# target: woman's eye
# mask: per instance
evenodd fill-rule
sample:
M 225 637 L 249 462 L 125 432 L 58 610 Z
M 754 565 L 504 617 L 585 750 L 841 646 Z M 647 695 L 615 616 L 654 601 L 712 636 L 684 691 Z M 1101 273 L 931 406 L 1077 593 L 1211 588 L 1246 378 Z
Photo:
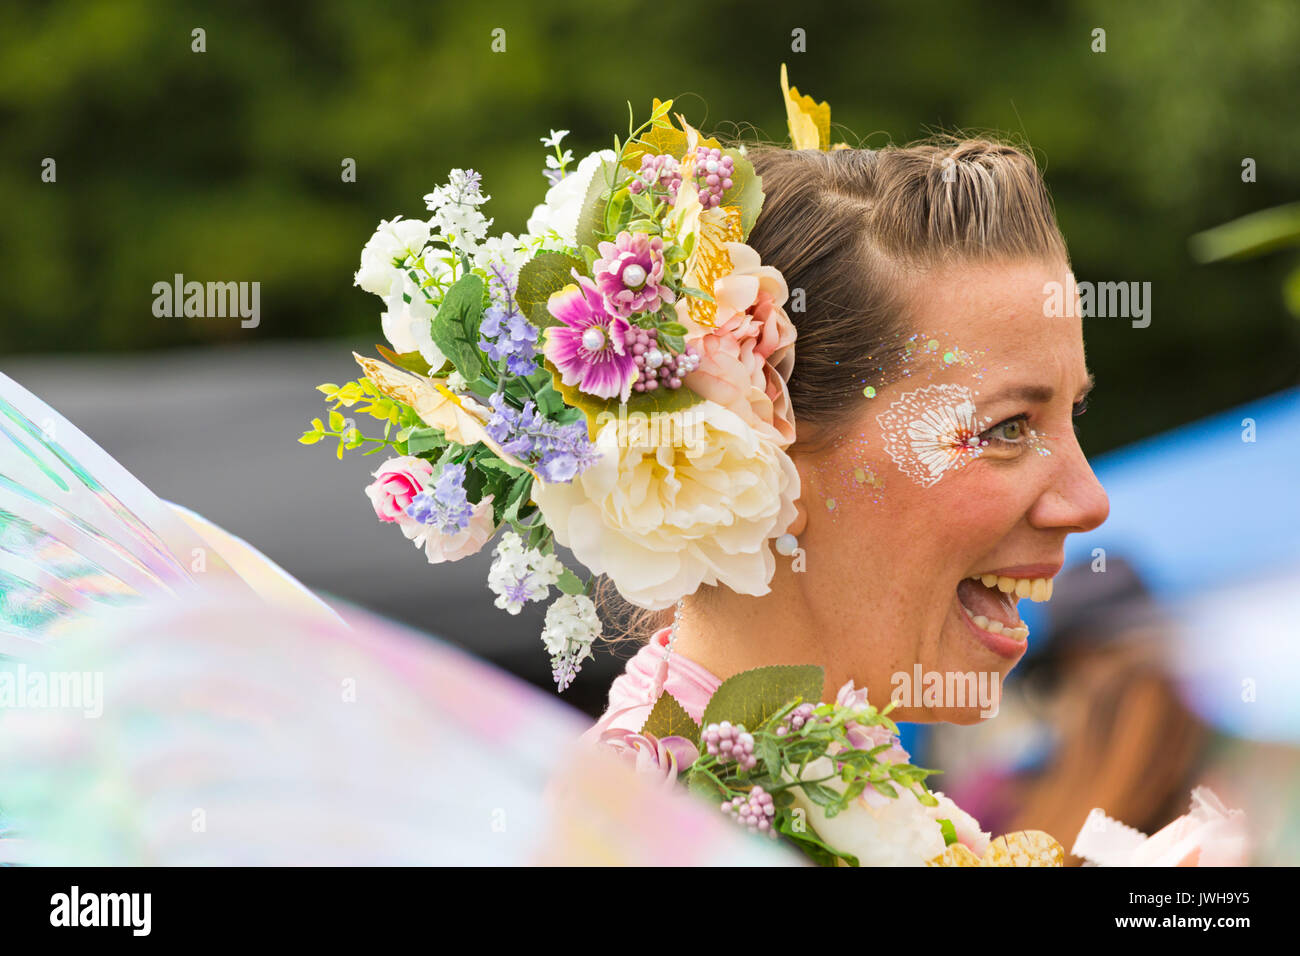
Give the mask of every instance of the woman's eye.
M 998 424 L 989 429 L 981 436 L 984 440 L 1009 445 L 1019 444 L 1025 439 L 1027 430 L 1026 417 L 1021 415 Z

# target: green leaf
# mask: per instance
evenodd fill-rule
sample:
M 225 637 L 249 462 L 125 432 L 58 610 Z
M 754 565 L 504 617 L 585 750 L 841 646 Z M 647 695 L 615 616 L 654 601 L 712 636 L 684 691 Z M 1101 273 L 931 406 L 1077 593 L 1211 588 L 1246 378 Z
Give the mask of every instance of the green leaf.
M 688 789 L 691 793 L 701 796 L 714 802 L 716 808 L 716 802 L 719 797 L 728 797 L 729 795 L 725 788 L 721 787 L 711 776 L 704 772 L 693 770 L 687 772 L 686 778 Z
M 557 580 L 556 585 L 564 594 L 573 595 L 580 594 L 585 591 L 585 586 L 581 579 L 570 569 L 565 568 Z
M 534 257 L 521 268 L 515 296 L 518 306 L 531 323 L 539 328 L 559 324 L 559 320 L 553 319 L 546 307 L 547 301 L 553 293 L 575 282 L 570 271 L 575 268 L 583 275 L 587 272 L 585 263 L 579 259 L 559 252 L 547 252 Z
M 518 521 L 520 510 L 527 506 L 530 496 L 532 477 L 528 472 L 522 472 L 513 481 L 503 499 L 494 499 L 494 516 L 497 524 Z
M 859 861 L 855 856 L 837 851 L 823 841 L 804 819 L 802 831 L 795 831 L 793 811 L 780 811 L 776 816 L 776 828 L 779 833 L 787 837 L 818 864 L 824 866 L 835 866 L 838 859 L 843 859 L 852 866 L 859 866 Z
M 945 840 L 945 847 L 958 842 L 954 826 L 951 820 L 946 818 L 941 818 L 937 820 L 939 824 Z
M 375 348 L 380 355 L 396 366 L 419 375 L 425 376 L 429 375 L 431 371 L 435 371 L 418 351 L 414 352 L 398 353 L 380 344 L 376 344 Z
M 755 171 L 751 162 L 736 149 L 724 149 L 723 153 L 733 159 L 732 187 L 723 194 L 722 205 L 734 205 L 740 208 L 742 237 L 747 239 L 763 205 L 762 179 Z
M 448 291 L 432 322 L 431 331 L 434 342 L 443 353 L 448 356 L 462 376 L 468 381 L 478 380 L 482 373 L 481 354 L 477 345 L 483 308 L 484 284 L 480 276 L 470 273 L 461 277 Z
M 616 187 L 622 173 L 612 160 L 606 160 L 595 170 L 583 200 L 576 230 L 576 241 L 579 246 L 585 245 L 595 248 L 604 235 L 604 225 L 606 206 L 609 199 L 605 196 L 612 184 Z
M 601 420 L 602 413 L 608 413 L 616 418 L 620 415 L 620 403 L 617 398 L 604 399 L 582 391 L 576 386 L 565 385 L 559 373 L 548 361 L 544 364 L 550 370 L 553 388 L 562 396 L 567 405 L 580 410 L 587 421 L 589 437 L 594 440 L 600 427 L 610 419 Z M 701 397 L 684 385 L 677 389 L 657 389 L 652 392 L 632 393 L 627 404 L 627 414 L 640 411 L 647 416 L 659 412 L 665 413 L 685 410 L 701 402 Z
M 329 429 L 334 432 L 340 432 L 344 426 L 345 422 L 343 415 L 336 411 L 330 411 L 328 417 L 329 425 Z
M 1201 262 L 1208 262 L 1254 256 L 1282 247 L 1300 244 L 1300 201 L 1255 212 L 1194 235 L 1189 240 L 1193 256 Z
M 661 739 L 667 736 L 680 736 L 698 744 L 701 736 L 701 728 L 690 716 L 682 705 L 665 690 L 660 696 L 639 732 L 643 734 L 651 734 Z
M 659 333 L 679 337 L 684 336 L 688 333 L 688 329 L 682 324 L 675 322 L 669 322 L 659 326 Z
M 756 737 L 755 744 L 756 755 L 767 772 L 778 777 L 782 769 L 781 748 L 773 737 L 764 734 Z
M 774 665 L 747 670 L 725 680 L 711 698 L 706 708 L 703 720 L 705 724 L 727 720 L 734 724 L 742 724 L 752 732 L 797 696 L 807 702 L 817 702 L 821 696 L 825 678 L 823 668 L 813 665 Z
M 406 438 L 408 454 L 413 456 L 440 449 L 447 444 L 444 433 L 440 429 L 430 428 L 418 428 L 410 431 Z
M 298 441 L 305 445 L 311 445 L 321 440 L 325 436 L 319 431 L 305 431 Z

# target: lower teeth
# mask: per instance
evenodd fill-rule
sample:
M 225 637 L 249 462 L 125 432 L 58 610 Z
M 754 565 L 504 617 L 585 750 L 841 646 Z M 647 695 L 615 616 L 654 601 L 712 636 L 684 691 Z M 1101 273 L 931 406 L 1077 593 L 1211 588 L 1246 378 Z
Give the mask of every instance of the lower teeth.
M 976 615 L 962 604 L 962 609 L 977 627 L 988 632 L 1021 641 L 1026 640 L 1030 631 L 1023 623 L 1014 627 L 1007 626 L 998 621 L 992 621 L 982 615 Z

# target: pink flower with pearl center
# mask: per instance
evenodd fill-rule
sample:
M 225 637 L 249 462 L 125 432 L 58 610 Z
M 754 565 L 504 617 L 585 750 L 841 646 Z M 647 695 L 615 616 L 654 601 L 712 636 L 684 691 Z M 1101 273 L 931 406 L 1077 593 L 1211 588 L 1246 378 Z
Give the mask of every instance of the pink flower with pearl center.
M 570 284 L 551 295 L 547 304 L 549 312 L 563 324 L 546 328 L 543 350 L 546 357 L 559 372 L 564 384 L 601 398 L 618 398 L 622 402 L 627 402 L 638 369 L 632 353 L 627 347 L 627 337 L 631 327 L 627 320 L 608 311 L 604 296 L 591 280 L 578 274 L 575 269 L 573 274 L 578 284 Z

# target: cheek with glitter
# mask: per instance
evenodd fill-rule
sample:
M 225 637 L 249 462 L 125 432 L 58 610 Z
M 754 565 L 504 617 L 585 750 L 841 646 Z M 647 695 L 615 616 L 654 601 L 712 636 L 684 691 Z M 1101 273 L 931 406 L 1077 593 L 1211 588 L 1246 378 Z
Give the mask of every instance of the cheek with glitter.
M 964 386 L 946 384 L 925 386 L 902 394 L 877 418 L 885 450 L 902 473 L 923 487 L 930 487 L 947 473 L 962 467 L 981 453 L 980 435 L 992 422 L 977 419 L 973 393 Z
M 823 489 L 820 500 L 827 515 L 834 521 L 845 503 L 865 499 L 874 504 L 880 504 L 885 483 L 874 471 L 869 462 L 867 437 L 860 435 L 841 435 L 835 442 L 826 460 L 816 466 L 819 487 Z

